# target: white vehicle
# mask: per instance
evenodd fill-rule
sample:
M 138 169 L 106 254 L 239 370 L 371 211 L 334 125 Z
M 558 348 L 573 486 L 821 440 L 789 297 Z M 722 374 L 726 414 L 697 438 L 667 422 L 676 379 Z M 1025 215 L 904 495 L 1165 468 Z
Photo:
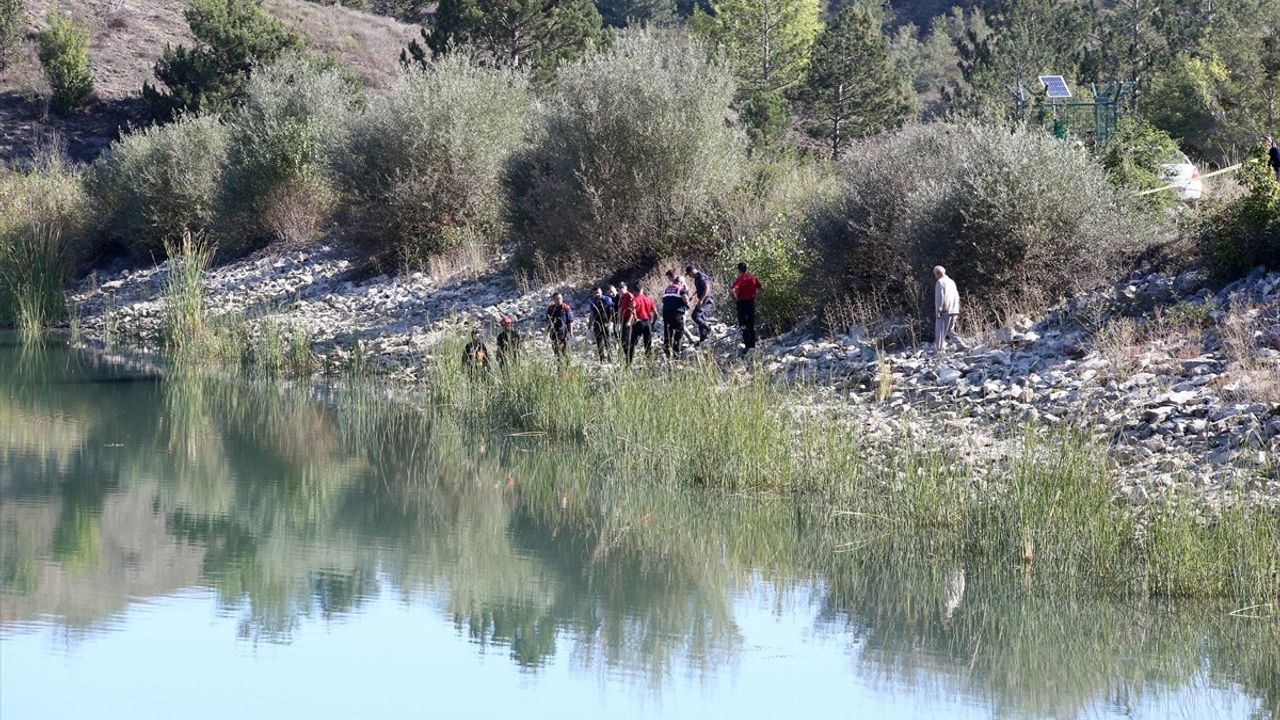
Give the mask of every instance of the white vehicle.
M 1161 180 L 1170 185 L 1181 201 L 1186 202 L 1194 206 L 1201 198 L 1203 191 L 1203 184 L 1200 178 L 1201 173 L 1197 166 L 1191 162 L 1183 152 L 1179 151 L 1161 165 L 1159 176 Z

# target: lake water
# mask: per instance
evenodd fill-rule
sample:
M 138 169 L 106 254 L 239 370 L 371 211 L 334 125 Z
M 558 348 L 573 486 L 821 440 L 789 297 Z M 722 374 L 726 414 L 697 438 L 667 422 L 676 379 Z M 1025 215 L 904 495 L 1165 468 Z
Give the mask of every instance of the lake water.
M 842 525 L 837 513 L 795 501 L 661 487 L 601 471 L 601 460 L 529 437 L 483 438 L 385 400 L 386 388 L 305 386 L 204 377 L 163 377 L 143 364 L 50 347 L 31 352 L 0 342 L 0 719 L 38 718 L 629 717 L 1268 718 L 1280 716 L 1280 666 L 1277 621 L 1232 615 L 1232 603 L 1163 603 L 1062 594 L 1049 571 L 970 561 L 923 538 L 867 538 Z

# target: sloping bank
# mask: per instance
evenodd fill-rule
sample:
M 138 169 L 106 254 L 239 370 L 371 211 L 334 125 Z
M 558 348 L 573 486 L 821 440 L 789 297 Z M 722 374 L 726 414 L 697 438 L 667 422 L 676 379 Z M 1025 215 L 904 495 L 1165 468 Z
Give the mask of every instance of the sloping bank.
M 1233 307 L 1213 305 L 1214 293 L 1180 293 L 1177 280 L 1150 276 L 1093 297 L 1076 298 L 1039 321 L 1018 319 L 986 348 L 940 360 L 909 351 L 879 356 L 872 342 L 852 334 L 832 340 L 783 336 L 764 348 L 755 373 L 733 361 L 729 327 L 718 326 L 717 362 L 684 357 L 672 372 L 658 359 L 631 372 L 590 361 L 586 340 L 569 371 L 552 367 L 545 343 L 536 332 L 550 287 L 522 288 L 504 272 L 443 281 L 426 275 L 360 277 L 352 254 L 337 245 L 313 250 L 263 255 L 211 270 L 202 276 L 207 314 L 228 329 L 243 355 L 258 358 L 268 344 L 307 348 L 308 365 L 336 371 L 356 365 L 405 380 L 426 381 L 432 404 L 488 432 L 527 432 L 584 444 L 600 457 L 603 471 L 669 481 L 818 495 L 866 519 L 900 529 L 959 533 L 999 552 L 1114 569 L 1111 585 L 1124 586 L 1138 573 L 1168 594 L 1276 595 L 1278 537 L 1274 509 L 1280 496 L 1275 454 L 1280 425 L 1277 400 L 1240 400 L 1229 381 L 1228 341 L 1213 334 Z M 90 280 L 75 294 L 78 334 L 100 342 L 159 345 L 166 325 L 167 264 Z M 486 329 L 502 314 L 512 314 L 529 337 L 528 360 L 518 372 L 470 380 L 460 370 L 459 324 L 483 322 Z M 1185 307 L 1179 311 L 1200 324 L 1199 352 L 1169 346 L 1176 333 L 1150 339 L 1127 336 L 1124 356 L 1110 357 L 1102 341 L 1141 306 Z M 1265 331 L 1276 317 L 1280 276 L 1261 274 L 1225 294 Z M 1250 337 L 1250 373 L 1275 361 L 1261 331 Z

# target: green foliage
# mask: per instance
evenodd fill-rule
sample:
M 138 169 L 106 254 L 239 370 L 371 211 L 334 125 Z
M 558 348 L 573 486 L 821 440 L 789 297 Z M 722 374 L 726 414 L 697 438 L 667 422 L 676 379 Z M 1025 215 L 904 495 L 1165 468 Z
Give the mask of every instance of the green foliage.
M 948 99 L 952 110 L 983 118 L 1007 118 L 1013 108 L 1007 88 L 1021 80 L 1031 90 L 1037 89 L 1036 77 L 1042 74 L 1058 74 L 1070 79 L 1077 77 L 1087 49 L 1092 21 L 1091 5 L 1085 0 L 995 0 L 984 15 L 985 22 L 968 28 L 959 46 L 961 81 L 949 90 Z
M 430 56 L 437 58 L 463 46 L 482 64 L 528 70 L 537 78 L 548 79 L 559 64 L 579 58 L 602 39 L 600 14 L 592 0 L 565 0 L 558 2 L 539 0 L 442 0 L 436 7 L 431 28 L 422 30 L 422 45 L 414 41 L 401 56 L 402 63 L 426 66 Z
M 624 35 L 613 50 L 593 55 L 562 71 L 556 93 L 547 100 L 538 119 L 533 149 L 519 158 L 512 173 L 512 227 L 528 252 L 556 257 L 574 256 L 616 268 L 637 260 L 654 261 L 671 253 L 714 253 L 718 235 L 714 224 L 743 177 L 745 141 L 725 120 L 734 89 L 726 69 L 708 62 L 704 50 L 674 35 L 643 31 Z
M 428 70 L 408 69 L 385 96 L 378 98 L 353 128 L 349 145 L 339 158 L 337 167 L 353 234 L 379 253 L 420 258 L 448 248 L 459 238 L 461 230 L 497 235 L 506 210 L 501 178 L 509 158 L 525 144 L 524 134 L 531 98 L 524 76 L 509 70 L 480 67 L 463 55 L 453 54 L 433 63 Z
M 92 96 L 93 86 L 89 65 L 88 49 L 90 29 L 87 24 L 78 23 L 69 15 L 58 11 L 55 7 L 48 15 L 48 27 L 38 34 L 39 59 L 53 91 L 51 107 L 55 113 L 67 114 L 83 106 Z
M 227 148 L 227 128 L 214 116 L 183 116 L 173 123 L 128 134 L 112 144 L 108 153 L 93 164 L 89 179 L 89 187 L 95 203 L 95 214 L 105 236 L 120 243 L 134 255 L 144 258 L 163 254 L 166 243 L 177 242 L 187 235 L 199 235 L 209 228 L 213 220 Z
M 754 148 L 767 148 L 775 145 L 785 136 L 790 124 L 790 105 L 779 93 L 761 91 L 751 95 L 744 105 L 740 114 L 741 121 Z
M 758 297 L 757 304 L 761 333 L 766 336 L 788 331 L 805 311 L 812 310 L 813 297 L 806 287 L 808 276 L 814 260 L 808 246 L 795 225 L 781 216 L 765 230 L 753 236 L 735 239 L 722 252 L 719 259 L 720 274 L 729 285 L 736 275 L 737 262 L 747 262 L 750 272 L 758 277 L 765 289 Z
M 0 0 L 0 70 L 6 68 L 11 61 L 17 57 L 26 30 L 27 16 L 23 0 Z
M 839 159 L 842 150 L 851 138 L 873 135 L 902 124 L 910 110 L 910 101 L 900 76 L 889 61 L 887 43 L 880 30 L 880 23 L 869 11 L 857 4 L 850 4 L 843 9 L 833 22 L 818 36 L 801 92 L 802 103 L 808 117 L 829 141 L 833 159 Z
M 358 108 L 344 74 L 336 70 L 320 70 L 306 60 L 285 59 L 253 75 L 248 84 L 244 104 L 229 117 L 230 138 L 226 170 L 221 193 L 221 212 L 225 217 L 223 252 L 228 250 L 227 239 L 241 244 L 255 239 L 305 241 L 307 233 L 323 225 L 331 189 L 330 160 L 343 145 Z M 316 201 L 312 205 L 299 204 L 308 196 Z
M 32 170 L 25 173 L 6 173 L 0 169 L 0 265 L 0 327 L 19 327 L 28 338 L 65 316 L 64 292 L 77 262 L 86 255 L 81 244 L 87 211 L 79 175 L 55 152 L 40 152 Z
M 602 17 L 604 25 L 609 27 L 624 28 L 630 26 L 643 26 L 651 24 L 663 24 L 673 22 L 675 17 L 675 6 L 672 0 L 597 0 L 596 5 Z
M 833 280 L 832 294 L 871 297 L 893 310 L 930 312 L 932 300 L 930 268 L 941 263 L 976 304 L 995 309 L 1009 304 L 1047 300 L 1107 279 L 1128 252 L 1139 252 L 1148 240 L 1136 215 L 1088 154 L 1040 132 L 971 125 L 937 124 L 909 127 L 898 133 L 867 140 L 853 146 L 842 164 L 841 198 L 815 214 L 813 236 Z
M 913 111 L 919 110 L 926 117 L 934 117 L 941 114 L 944 108 L 941 102 L 940 92 L 956 70 L 959 57 L 950 36 L 947 20 L 943 15 L 934 18 L 923 38 L 916 26 L 910 23 L 899 26 L 889 43 L 889 55 L 895 70 L 915 92 Z
M 183 112 L 224 111 L 235 105 L 243 95 L 247 79 L 256 66 L 268 64 L 286 52 L 303 50 L 306 45 L 305 39 L 265 12 L 261 6 L 261 0 L 194 0 L 183 12 L 197 43 L 194 47 L 166 47 L 153 72 L 164 88 L 144 84 L 143 95 L 158 118 L 168 120 Z
M 822 28 L 820 3 L 816 0 L 711 0 L 712 14 L 696 10 L 689 24 L 692 30 L 706 38 L 712 48 L 729 62 L 744 93 L 787 91 L 801 81 L 809 62 L 811 47 Z
M 1244 162 L 1237 174 L 1237 180 L 1246 191 L 1243 196 L 1208 214 L 1203 223 L 1201 232 L 1208 261 L 1217 273 L 1224 278 L 1235 278 L 1260 264 L 1268 264 L 1272 267 L 1280 267 L 1280 186 L 1273 171 L 1268 167 L 1266 153 L 1260 149 Z
M 1131 192 L 1163 187 L 1167 182 L 1160 177 L 1162 165 L 1179 155 L 1179 146 L 1167 133 L 1140 119 L 1126 117 L 1121 120 L 1102 152 L 1101 161 L 1111 178 L 1120 188 Z M 1143 196 L 1145 203 L 1157 210 L 1165 208 L 1177 201 L 1172 193 L 1154 193 Z

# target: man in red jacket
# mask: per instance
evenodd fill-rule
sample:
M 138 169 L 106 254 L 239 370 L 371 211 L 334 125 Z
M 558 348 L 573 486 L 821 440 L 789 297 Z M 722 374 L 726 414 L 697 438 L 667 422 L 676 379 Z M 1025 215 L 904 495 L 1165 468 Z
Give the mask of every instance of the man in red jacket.
M 621 282 L 616 306 L 618 323 L 620 349 L 625 357 L 630 346 L 630 323 L 634 318 L 634 296 L 626 282 Z
M 743 354 L 750 352 L 756 346 L 756 338 L 755 321 L 756 315 L 755 304 L 757 296 L 764 288 L 756 277 L 748 272 L 747 263 L 740 262 L 737 267 L 740 274 L 732 284 L 732 291 L 735 297 L 738 323 L 741 329 L 744 348 Z
M 656 304 L 653 299 L 648 296 L 644 287 L 639 286 L 631 304 L 631 317 L 623 320 L 627 329 L 623 331 L 629 336 L 626 348 L 626 358 L 629 365 L 632 361 L 636 345 L 642 337 L 647 358 L 651 357 L 652 333 L 652 323 L 656 310 Z

